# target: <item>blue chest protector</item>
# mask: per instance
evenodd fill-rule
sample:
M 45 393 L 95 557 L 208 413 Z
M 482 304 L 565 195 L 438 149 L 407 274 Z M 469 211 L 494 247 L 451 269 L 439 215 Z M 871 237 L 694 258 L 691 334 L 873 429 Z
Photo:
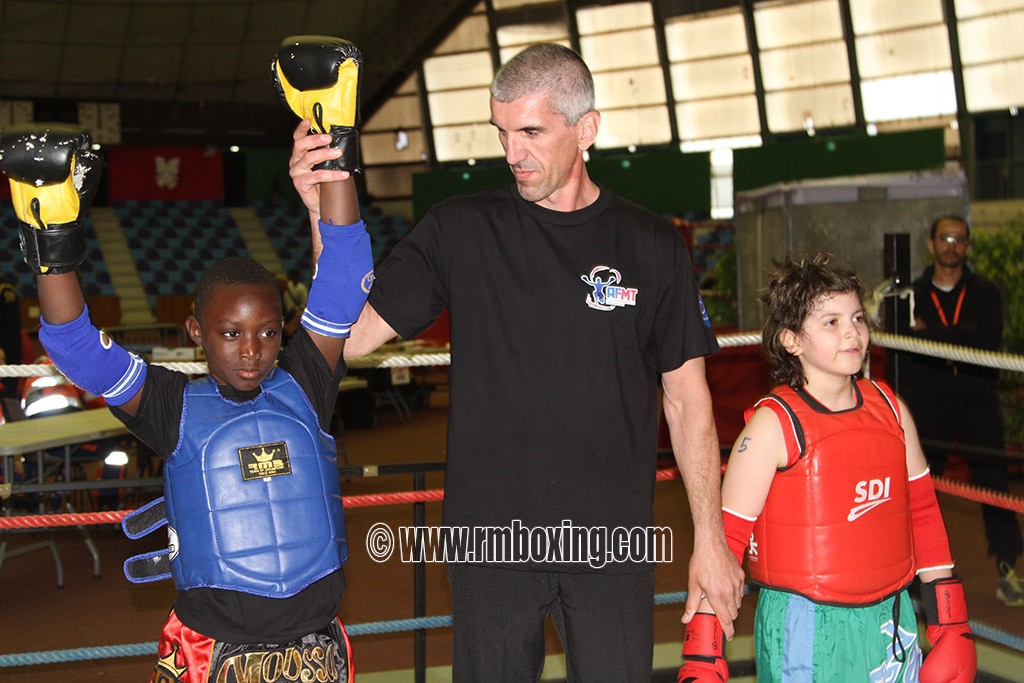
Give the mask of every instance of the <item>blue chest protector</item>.
M 348 557 L 335 441 L 318 427 L 317 416 L 296 381 L 283 370 L 275 370 L 263 383 L 260 395 L 241 404 L 223 398 L 209 377 L 193 381 L 186 388 L 178 447 L 165 462 L 165 499 L 169 538 L 169 569 L 180 590 L 202 587 L 236 590 L 267 597 L 288 598 L 341 567 Z M 132 581 L 154 580 L 162 575 L 132 576 L 128 563 L 149 560 L 154 567 L 167 551 L 130 558 L 125 569 Z M 147 533 L 160 524 L 142 522 L 148 528 L 134 537 Z

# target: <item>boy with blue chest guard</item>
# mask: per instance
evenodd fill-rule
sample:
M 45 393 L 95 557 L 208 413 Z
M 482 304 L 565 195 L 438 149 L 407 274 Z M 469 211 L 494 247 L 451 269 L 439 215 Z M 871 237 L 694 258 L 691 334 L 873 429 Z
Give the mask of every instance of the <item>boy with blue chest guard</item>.
M 99 181 L 100 168 L 84 133 L 38 123 L 33 128 L 10 129 L 0 136 L 0 171 L 9 176 L 26 259 L 37 273 L 41 313 L 40 340 L 57 367 L 79 386 L 106 399 L 112 413 L 165 461 L 165 496 L 126 521 L 126 530 L 137 536 L 168 523 L 169 549 L 130 559 L 125 568 L 133 582 L 172 577 L 179 592 L 160 639 L 153 681 L 272 680 L 285 674 L 311 680 L 347 682 L 354 680 L 349 642 L 336 611 L 345 585 L 342 568 L 347 552 L 335 442 L 327 430 L 345 367 L 341 352 L 367 295 L 373 272 L 369 238 L 360 219 L 353 180 L 321 184 L 321 219 L 312 224 L 316 268 L 302 328 L 279 357 L 283 319 L 274 275 L 248 257 L 231 257 L 212 264 L 197 286 L 194 313 L 185 322 L 190 338 L 205 351 L 210 375 L 191 380 L 184 374 L 144 363 L 93 326 L 74 270 L 85 258 L 81 221 Z M 338 157 L 338 149 L 317 150 L 325 160 Z M 306 136 L 310 121 L 302 121 L 294 135 Z

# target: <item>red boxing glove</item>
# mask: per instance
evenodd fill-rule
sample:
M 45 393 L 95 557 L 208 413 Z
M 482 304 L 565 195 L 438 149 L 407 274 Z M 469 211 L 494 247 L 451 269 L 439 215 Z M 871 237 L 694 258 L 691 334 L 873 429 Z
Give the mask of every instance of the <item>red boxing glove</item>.
M 684 662 L 677 673 L 677 683 L 725 683 L 729 678 L 728 665 L 723 655 L 723 646 L 724 638 L 719 619 L 713 614 L 697 613 L 685 627 L 682 651 Z
M 926 636 L 932 647 L 925 660 L 920 673 L 920 683 L 972 683 L 975 679 L 977 668 L 977 657 L 975 647 L 975 637 L 968 624 L 968 618 L 963 586 L 959 580 L 949 578 L 921 584 L 921 592 L 927 625 Z

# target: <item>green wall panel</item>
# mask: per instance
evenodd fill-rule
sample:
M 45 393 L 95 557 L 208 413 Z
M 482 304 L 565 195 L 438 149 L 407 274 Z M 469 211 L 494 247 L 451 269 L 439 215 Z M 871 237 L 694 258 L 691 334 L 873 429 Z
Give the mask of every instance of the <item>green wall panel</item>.
M 710 213 L 710 162 L 708 154 L 659 153 L 655 154 L 640 154 L 591 160 L 588 164 L 588 171 L 592 178 L 603 186 L 659 214 L 706 216 Z M 413 200 L 415 217 L 420 218 L 430 206 L 449 197 L 468 194 L 511 183 L 513 179 L 507 166 L 494 167 L 466 167 L 415 174 L 413 180 Z
M 280 193 L 280 199 L 287 201 L 298 201 L 298 196 L 294 189 L 288 171 L 288 164 L 291 152 L 291 148 L 247 148 L 245 152 L 246 156 L 246 182 L 247 196 L 249 203 L 257 199 L 266 201 L 270 200 L 275 187 Z
M 782 142 L 761 147 L 738 149 L 734 151 L 734 191 L 739 192 L 795 180 L 939 169 L 945 165 L 944 133 L 941 128 L 870 136 L 864 135 Z

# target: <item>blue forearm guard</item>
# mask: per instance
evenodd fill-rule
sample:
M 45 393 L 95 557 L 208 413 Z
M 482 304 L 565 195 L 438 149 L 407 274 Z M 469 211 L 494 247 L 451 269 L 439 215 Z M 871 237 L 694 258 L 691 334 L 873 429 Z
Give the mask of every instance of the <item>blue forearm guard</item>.
M 340 226 L 319 222 L 319 226 L 323 248 L 316 266 L 306 308 L 302 317 L 302 325 L 311 331 L 330 337 L 343 338 L 350 336 L 351 325 L 356 321 L 367 298 L 373 279 L 373 265 L 370 239 L 362 220 L 350 225 Z
M 146 364 L 139 358 L 114 342 L 91 323 L 87 306 L 81 315 L 73 321 L 53 326 L 41 318 L 39 337 L 41 343 L 55 366 L 79 387 L 95 395 L 102 395 L 109 405 L 120 406 L 129 401 L 142 387 L 146 373 Z

